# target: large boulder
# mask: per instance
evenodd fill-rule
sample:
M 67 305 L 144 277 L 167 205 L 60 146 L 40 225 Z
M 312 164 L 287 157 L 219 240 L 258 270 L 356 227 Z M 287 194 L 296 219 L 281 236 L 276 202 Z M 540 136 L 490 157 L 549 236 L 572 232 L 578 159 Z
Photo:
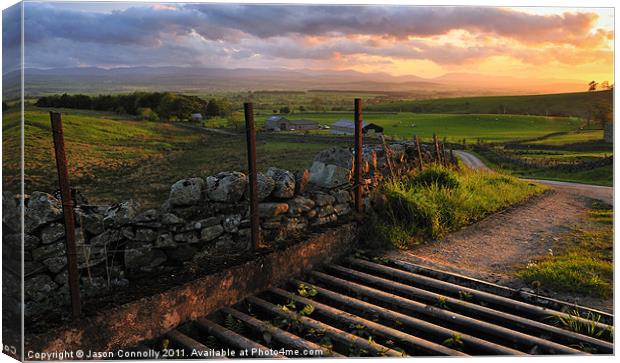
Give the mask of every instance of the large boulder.
M 206 187 L 208 198 L 213 201 L 222 202 L 237 202 L 241 199 L 245 192 L 247 184 L 247 178 L 245 174 L 238 172 L 223 172 L 213 176 L 206 177 Z
M 327 165 L 333 165 L 351 170 L 352 170 L 353 166 L 353 154 L 348 148 L 340 147 L 329 148 L 318 153 L 314 160 L 315 161 L 321 162 Z
M 276 198 L 292 198 L 295 193 L 295 175 L 291 172 L 287 170 L 272 167 L 267 170 L 267 175 L 273 179 L 275 183 L 275 187 L 271 195 Z
M 205 182 L 202 178 L 195 177 L 186 179 L 180 180 L 173 184 L 170 191 L 169 200 L 171 206 L 185 206 L 198 204 L 201 200 L 202 196 L 202 192 Z
M 60 201 L 49 194 L 41 192 L 34 192 L 31 196 L 27 207 L 25 211 L 25 232 L 28 233 L 33 231 L 45 224 L 61 219 L 62 215 L 62 206 Z
M 349 183 L 351 176 L 351 170 L 349 169 L 334 165 L 324 163 L 320 161 L 314 161 L 311 167 L 309 182 L 317 186 L 324 188 L 335 188 L 343 185 Z
M 320 187 L 327 188 L 334 188 L 340 186 L 349 182 L 353 165 L 353 155 L 349 149 L 341 147 L 336 147 L 321 151 L 316 157 L 311 168 L 309 182 Z

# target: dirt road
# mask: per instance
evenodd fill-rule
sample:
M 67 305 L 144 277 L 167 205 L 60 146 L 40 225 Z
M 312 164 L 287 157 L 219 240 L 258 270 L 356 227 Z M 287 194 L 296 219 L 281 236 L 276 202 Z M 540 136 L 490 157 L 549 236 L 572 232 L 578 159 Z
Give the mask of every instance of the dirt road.
M 546 193 L 525 203 L 494 214 L 481 221 L 457 231 L 442 239 L 404 251 L 391 251 L 390 257 L 467 275 L 514 288 L 527 288 L 526 283 L 514 277 L 514 272 L 541 256 L 553 253 L 553 248 L 561 242 L 561 237 L 586 221 L 585 215 L 596 198 L 612 205 L 613 201 L 613 188 L 571 183 L 544 181 L 536 180 L 536 182 L 553 186 Z M 613 300 L 573 295 L 547 290 L 541 290 L 541 294 L 606 311 L 613 310 Z M 465 164 L 473 168 L 489 170 L 480 159 L 471 154 L 460 151 L 456 153 Z
M 548 185 L 557 190 L 584 197 L 596 199 L 613 206 L 613 187 L 600 186 L 568 182 L 545 180 L 540 180 L 524 179 L 526 180 Z M 467 166 L 475 169 L 490 170 L 478 157 L 470 153 L 462 151 L 455 151 L 455 153 L 461 160 Z

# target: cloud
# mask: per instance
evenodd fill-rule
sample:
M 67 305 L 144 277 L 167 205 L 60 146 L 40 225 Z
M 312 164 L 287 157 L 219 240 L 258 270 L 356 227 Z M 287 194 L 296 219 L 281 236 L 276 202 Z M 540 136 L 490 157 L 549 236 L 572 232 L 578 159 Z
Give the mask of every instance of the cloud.
M 389 64 L 392 60 L 428 60 L 440 65 L 467 64 L 500 55 L 509 56 L 527 64 L 542 64 L 545 60 L 571 64 L 608 60 L 613 54 L 606 44 L 613 36 L 613 32 L 593 27 L 598 16 L 588 12 L 568 12 L 552 15 L 536 15 L 503 8 L 479 7 L 347 6 L 201 4 L 137 6 L 106 12 L 89 11 L 51 4 L 25 3 L 26 66 L 51 67 L 85 65 L 113 66 L 118 65 L 191 65 L 239 67 L 248 66 L 286 66 L 290 64 L 322 64 L 326 67 L 357 62 L 365 56 L 374 58 L 373 62 Z

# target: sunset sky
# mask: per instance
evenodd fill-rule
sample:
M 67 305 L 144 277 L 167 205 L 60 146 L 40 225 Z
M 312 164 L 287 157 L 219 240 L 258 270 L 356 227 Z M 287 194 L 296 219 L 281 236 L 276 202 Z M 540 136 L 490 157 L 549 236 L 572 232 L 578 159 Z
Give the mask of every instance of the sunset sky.
M 366 72 L 382 71 L 397 75 L 412 74 L 424 77 L 436 77 L 446 73 L 459 72 L 573 80 L 613 80 L 613 8 L 513 8 L 467 7 L 365 6 L 306 6 L 284 5 L 177 4 L 25 3 L 25 66 L 41 68 L 81 66 L 115 67 L 120 66 L 183 66 L 315 69 L 351 69 Z

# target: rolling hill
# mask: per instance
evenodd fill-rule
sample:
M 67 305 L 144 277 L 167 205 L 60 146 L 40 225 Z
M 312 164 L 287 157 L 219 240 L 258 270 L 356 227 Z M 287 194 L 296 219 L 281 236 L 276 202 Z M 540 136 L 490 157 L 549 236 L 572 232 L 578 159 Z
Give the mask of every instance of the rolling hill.
M 320 70 L 276 68 L 272 69 L 180 67 L 123 67 L 107 69 L 94 67 L 82 67 L 46 69 L 26 68 L 24 72 L 26 96 L 36 96 L 53 93 L 68 93 L 105 94 L 138 91 L 171 91 L 193 93 L 227 91 L 272 90 L 304 90 L 313 89 L 336 90 L 353 90 L 391 92 L 411 92 L 418 96 L 429 98 L 440 96 L 458 96 L 524 94 L 536 94 L 554 92 L 572 92 L 584 89 L 586 82 L 571 80 L 539 79 L 522 79 L 511 77 L 464 73 L 452 73 L 433 78 L 426 78 L 415 75 L 401 75 L 397 76 L 382 72 L 366 73 L 349 70 Z M 14 71 L 3 75 L 5 98 L 10 99 L 20 87 L 15 87 L 20 78 L 20 73 Z

